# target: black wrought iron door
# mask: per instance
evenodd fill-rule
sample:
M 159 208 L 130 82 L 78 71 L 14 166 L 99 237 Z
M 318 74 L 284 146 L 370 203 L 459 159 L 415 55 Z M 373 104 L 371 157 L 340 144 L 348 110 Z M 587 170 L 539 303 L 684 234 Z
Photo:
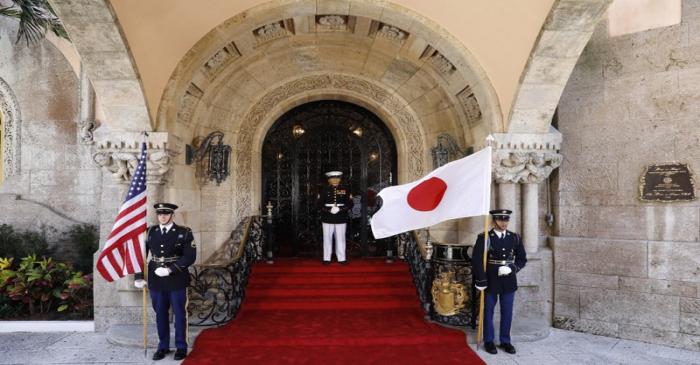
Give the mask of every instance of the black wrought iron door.
M 354 205 L 347 228 L 347 253 L 351 256 L 384 255 L 386 248 L 387 240 L 374 240 L 369 225 L 369 216 L 377 209 L 375 196 L 382 188 L 391 184 L 395 175 L 395 145 L 389 132 L 379 118 L 365 109 L 353 104 L 337 101 L 320 101 L 302 105 L 284 114 L 272 127 L 266 137 L 263 149 L 262 207 L 272 204 L 275 221 L 275 245 L 278 255 L 320 257 L 322 237 L 320 218 L 317 202 L 317 196 L 322 186 L 327 183 L 324 173 L 330 170 L 343 171 L 343 184 L 349 188 L 353 196 Z

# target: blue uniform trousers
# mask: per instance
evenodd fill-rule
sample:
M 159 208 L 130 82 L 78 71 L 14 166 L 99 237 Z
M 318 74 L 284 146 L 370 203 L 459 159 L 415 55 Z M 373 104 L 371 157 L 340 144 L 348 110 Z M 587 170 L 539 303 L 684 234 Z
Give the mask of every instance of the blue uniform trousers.
M 159 340 L 158 349 L 170 349 L 170 334 L 169 311 L 171 305 L 173 309 L 175 329 L 175 344 L 177 349 L 187 349 L 186 328 L 187 330 L 186 305 L 186 288 L 170 291 L 158 291 L 150 290 L 150 295 L 153 307 L 156 314 L 156 321 Z
M 495 333 L 494 335 L 493 317 L 496 304 L 500 299 L 500 311 L 501 317 L 499 339 L 501 344 L 511 343 L 510 335 L 510 331 L 512 320 L 512 315 L 515 292 L 496 294 L 486 292 L 485 295 L 484 320 L 484 342 L 494 342 Z

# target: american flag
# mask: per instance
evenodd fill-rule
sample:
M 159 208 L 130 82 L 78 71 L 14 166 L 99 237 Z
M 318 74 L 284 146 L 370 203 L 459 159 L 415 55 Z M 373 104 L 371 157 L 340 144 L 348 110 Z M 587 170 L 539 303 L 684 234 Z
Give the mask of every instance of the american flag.
M 138 273 L 143 271 L 143 255 L 147 225 L 146 220 L 146 154 L 146 143 L 143 142 L 139 161 L 130 185 L 126 199 L 120 208 L 111 232 L 97 261 L 96 267 L 104 279 L 110 282 L 130 274 Z

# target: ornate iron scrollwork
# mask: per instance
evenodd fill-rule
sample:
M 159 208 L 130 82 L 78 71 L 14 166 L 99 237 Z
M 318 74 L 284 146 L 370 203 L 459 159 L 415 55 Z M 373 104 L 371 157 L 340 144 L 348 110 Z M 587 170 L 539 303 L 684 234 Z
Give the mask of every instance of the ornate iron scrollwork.
M 398 238 L 398 245 L 403 248 L 404 255 L 410 269 L 419 299 L 426 314 L 430 314 L 433 305 L 430 291 L 432 283 L 431 262 L 423 259 L 415 236 L 413 232 L 406 232 L 397 236 Z
M 208 152 L 209 157 L 206 174 L 209 180 L 215 180 L 218 185 L 225 180 L 230 174 L 229 166 L 231 150 L 231 146 L 223 144 L 223 140 L 224 134 L 218 130 L 209 134 L 196 149 L 190 145 L 186 145 L 186 164 L 190 165 L 196 160 L 202 160 Z M 218 142 L 214 145 L 213 140 L 218 138 Z
M 252 264 L 262 258 L 262 251 L 264 236 L 261 216 L 246 217 L 232 233 L 229 240 L 208 262 L 201 265 L 194 265 L 190 267 L 190 284 L 188 289 L 189 299 L 188 311 L 190 325 L 204 326 L 221 325 L 235 318 L 244 299 L 247 284 Z

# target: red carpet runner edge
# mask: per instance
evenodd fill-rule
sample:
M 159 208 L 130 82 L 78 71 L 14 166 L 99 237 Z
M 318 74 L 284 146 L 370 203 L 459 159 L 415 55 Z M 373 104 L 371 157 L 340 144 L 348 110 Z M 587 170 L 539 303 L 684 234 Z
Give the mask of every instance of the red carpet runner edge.
M 382 364 L 486 364 L 467 346 L 465 333 L 425 321 L 407 263 L 386 264 L 383 260 L 371 259 L 355 260 L 345 267 L 336 263 L 326 267 L 316 260 L 282 259 L 271 265 L 260 263 L 253 266 L 245 300 L 237 318 L 222 327 L 204 330 L 198 337 L 184 364 Z

